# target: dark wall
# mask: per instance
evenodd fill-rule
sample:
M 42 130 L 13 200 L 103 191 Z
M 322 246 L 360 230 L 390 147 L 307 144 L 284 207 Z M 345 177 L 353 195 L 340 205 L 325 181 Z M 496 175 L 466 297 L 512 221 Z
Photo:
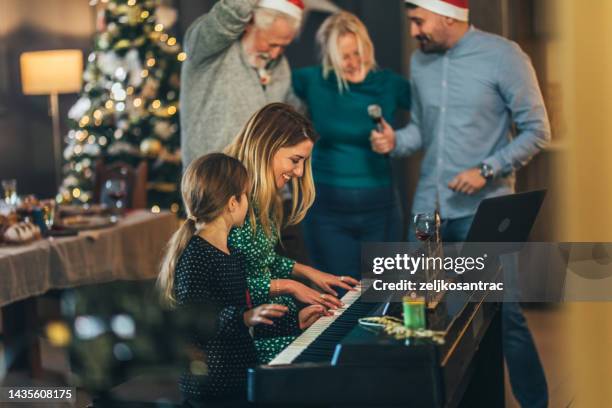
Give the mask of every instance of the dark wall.
M 19 57 L 23 52 L 30 51 L 69 48 L 77 48 L 87 52 L 91 45 L 91 36 L 94 31 L 93 12 L 85 0 L 2 0 L 0 16 L 0 178 L 16 178 L 18 182 L 18 190 L 20 194 L 35 193 L 45 197 L 53 196 L 56 191 L 55 186 L 51 119 L 48 114 L 49 101 L 47 96 L 23 96 L 21 89 L 19 66 Z M 60 111 L 62 119 L 62 130 L 66 131 L 65 118 L 68 110 L 76 99 L 76 94 L 60 95 Z

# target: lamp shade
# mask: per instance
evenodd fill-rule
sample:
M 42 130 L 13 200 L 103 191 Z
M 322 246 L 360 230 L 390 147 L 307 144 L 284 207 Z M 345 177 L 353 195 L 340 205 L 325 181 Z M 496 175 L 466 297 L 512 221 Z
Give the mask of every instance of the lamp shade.
M 23 93 L 26 95 L 42 95 L 66 93 L 74 93 L 80 91 L 82 82 L 83 62 L 81 50 L 53 50 L 47 51 L 26 52 L 20 55 L 21 80 Z

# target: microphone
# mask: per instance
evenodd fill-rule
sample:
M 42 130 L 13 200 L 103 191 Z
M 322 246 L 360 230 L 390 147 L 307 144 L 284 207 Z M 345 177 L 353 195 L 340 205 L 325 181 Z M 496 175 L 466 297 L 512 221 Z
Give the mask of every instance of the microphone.
M 379 105 L 375 104 L 373 104 L 368 106 L 367 111 L 368 109 L 368 114 L 376 126 L 377 130 L 381 133 L 382 133 L 384 129 L 382 121 L 383 120 L 382 113 L 382 109 Z M 387 153 L 383 155 L 386 157 L 389 158 L 389 153 Z
M 382 115 L 382 109 L 379 105 L 375 104 L 373 104 L 368 106 L 367 111 L 368 109 L 368 114 L 372 120 L 376 127 L 379 132 L 383 132 Z

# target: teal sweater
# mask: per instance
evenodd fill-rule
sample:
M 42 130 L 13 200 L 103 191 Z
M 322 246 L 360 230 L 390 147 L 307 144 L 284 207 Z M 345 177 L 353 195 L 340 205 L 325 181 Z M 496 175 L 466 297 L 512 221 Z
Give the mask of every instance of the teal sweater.
M 388 70 L 371 71 L 362 83 L 349 84 L 349 90 L 339 93 L 336 76 L 332 73 L 324 80 L 321 65 L 293 70 L 293 85 L 295 94 L 303 100 L 308 108 L 310 116 L 320 137 L 314 148 L 312 164 L 315 182 L 337 187 L 352 188 L 368 188 L 388 186 L 391 182 L 391 172 L 389 159 L 372 151 L 369 139 L 370 133 L 374 126 L 368 115 L 367 107 L 372 104 L 380 105 L 386 122 L 392 123 L 398 108 L 409 110 L 411 97 L 409 81 Z

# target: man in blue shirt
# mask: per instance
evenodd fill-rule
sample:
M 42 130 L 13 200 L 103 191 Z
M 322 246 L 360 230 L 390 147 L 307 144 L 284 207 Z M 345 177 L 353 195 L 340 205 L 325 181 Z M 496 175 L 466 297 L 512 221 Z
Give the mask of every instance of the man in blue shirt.
M 514 189 L 515 171 L 522 167 L 550 141 L 550 128 L 545 107 L 534 70 L 529 59 L 517 44 L 501 37 L 481 31 L 468 24 L 467 0 L 406 0 L 412 37 L 418 40 L 420 49 L 411 56 L 412 98 L 411 124 L 397 132 L 384 122 L 382 132 L 373 131 L 371 137 L 373 151 L 399 158 L 421 150 L 424 154 L 419 180 L 412 209 L 412 213 L 433 213 L 437 207 L 443 220 L 441 233 L 444 241 L 464 241 L 479 203 L 485 198 L 512 193 Z M 502 312 L 504 336 L 504 351 L 514 394 L 523 407 L 546 407 L 548 402 L 546 381 L 529 329 L 517 303 L 504 303 Z M 503 263 L 507 273 L 516 269 L 516 259 Z M 512 124 L 516 125 L 517 135 L 512 138 Z

